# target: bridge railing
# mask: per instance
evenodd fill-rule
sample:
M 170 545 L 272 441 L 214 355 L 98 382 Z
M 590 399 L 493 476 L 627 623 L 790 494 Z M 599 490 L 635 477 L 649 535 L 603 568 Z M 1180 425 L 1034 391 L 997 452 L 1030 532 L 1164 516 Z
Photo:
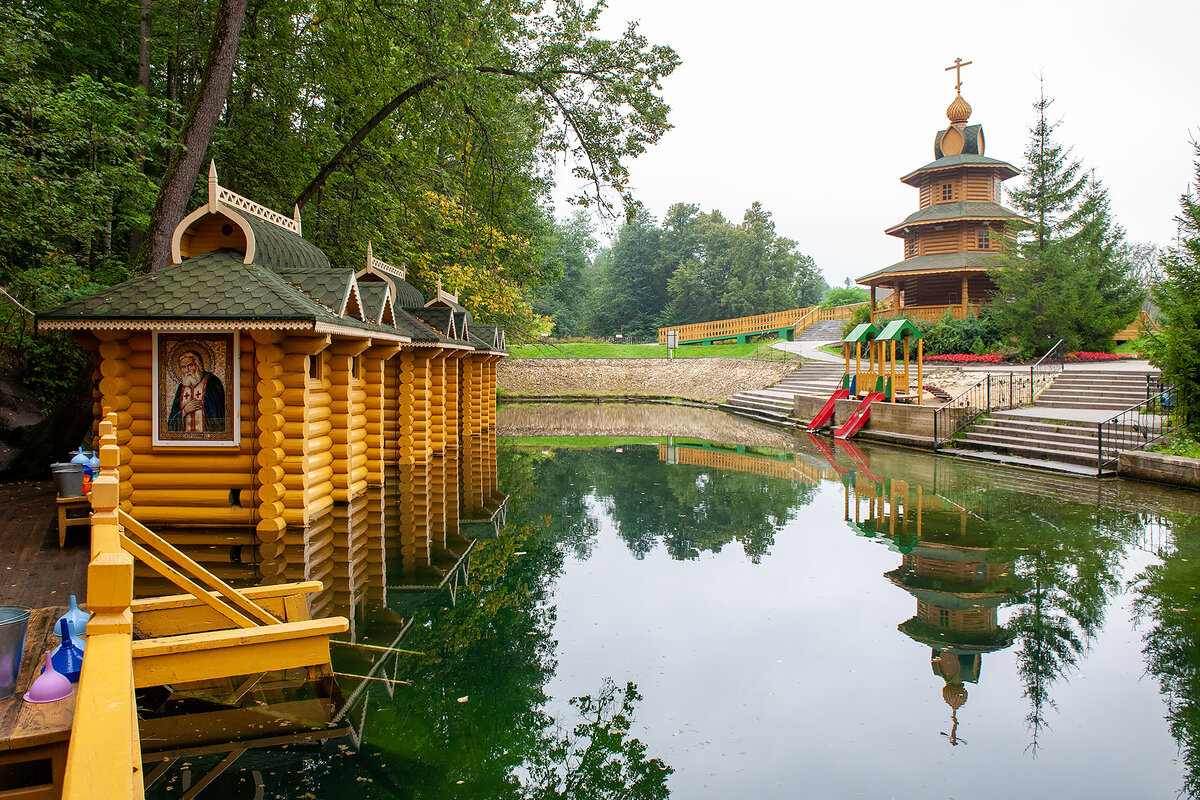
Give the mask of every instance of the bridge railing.
M 826 308 L 813 306 L 744 317 L 658 328 L 658 343 L 665 344 L 668 331 L 676 331 L 679 343 L 684 343 L 752 335 L 778 330 L 794 329 L 796 336 L 819 321 L 851 318 L 856 308 L 868 305 L 867 302 Z

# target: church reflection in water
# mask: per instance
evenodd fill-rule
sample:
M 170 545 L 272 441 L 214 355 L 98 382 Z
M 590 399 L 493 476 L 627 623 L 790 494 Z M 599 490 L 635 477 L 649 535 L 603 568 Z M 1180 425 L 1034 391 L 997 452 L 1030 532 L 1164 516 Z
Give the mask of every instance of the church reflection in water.
M 315 674 L 301 668 L 176 686 L 138 694 L 144 781 L 149 796 L 198 797 L 205 789 L 249 784 L 247 796 L 260 796 L 264 780 L 259 764 L 269 762 L 271 771 L 298 769 L 303 760 L 331 748 L 355 748 L 362 742 L 363 728 L 373 709 L 405 684 L 402 642 L 420 609 L 454 607 L 459 588 L 465 584 L 476 539 L 497 539 L 505 520 L 507 497 L 498 488 L 496 434 L 491 427 L 476 436 L 463 436 L 461 451 L 448 447 L 424 465 L 396 471 L 384 488 L 373 488 L 349 503 L 340 503 L 305 528 L 302 561 L 287 564 L 283 579 L 321 581 L 323 589 L 308 596 L 311 617 L 342 615 L 351 621 L 344 639 L 332 641 L 334 676 Z
M 799 453 L 786 455 L 759 453 L 743 448 L 725 448 L 710 446 L 660 446 L 660 460 L 792 479 L 809 483 L 842 482 L 844 519 L 858 535 L 884 542 L 901 557 L 901 563 L 883 576 L 916 599 L 916 614 L 898 625 L 899 632 L 930 648 L 931 670 L 945 682 L 940 693 L 950 709 L 950 729 L 945 732 L 953 746 L 964 743 L 958 734 L 958 711 L 969 699 L 966 685 L 980 682 L 983 655 L 1010 647 L 1015 638 L 999 621 L 999 609 L 1014 600 L 1012 550 L 999 541 L 994 526 L 970 506 L 986 498 L 985 492 L 964 499 L 958 486 L 940 494 L 936 469 L 921 478 L 882 477 L 874 472 L 867 454 L 852 442 L 808 436 L 815 457 Z M 943 483 L 959 473 L 947 472 Z M 962 505 L 952 497 L 967 500 Z

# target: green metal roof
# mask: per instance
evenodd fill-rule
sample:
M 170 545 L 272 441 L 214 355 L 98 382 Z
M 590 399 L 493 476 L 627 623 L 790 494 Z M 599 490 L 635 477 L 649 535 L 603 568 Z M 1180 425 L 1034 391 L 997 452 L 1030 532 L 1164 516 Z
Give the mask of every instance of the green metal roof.
M 883 330 L 876 338 L 877 341 L 899 341 L 905 338 L 910 338 L 921 339 L 923 337 L 919 330 L 907 319 L 894 319 L 887 323 Z
M 952 271 L 970 270 L 975 271 L 993 269 L 1000 267 L 1002 255 L 978 252 L 959 252 L 955 253 L 911 257 L 857 279 L 857 283 L 866 283 L 878 277 L 917 272 Z
M 971 155 L 981 155 L 983 141 L 982 132 L 982 125 L 977 124 L 964 126 L 961 130 L 964 140 L 962 154 Z M 941 129 L 935 135 L 934 150 L 936 159 L 940 159 L 945 156 L 941 147 L 942 139 L 947 129 Z
M 856 343 L 869 341 L 878 335 L 879 329 L 870 322 L 858 324 L 843 340 L 843 343 Z
M 885 232 L 891 233 L 908 226 L 963 220 L 996 220 L 1023 219 L 1019 214 L 995 202 L 950 202 L 927 206 L 910 215 L 903 221 L 886 229 Z
M 1000 171 L 1002 180 L 1018 175 L 1020 171 L 1012 165 L 1007 162 L 975 154 L 964 153 L 958 155 L 941 157 L 901 177 L 901 181 L 912 186 L 918 186 L 919 182 L 914 179 L 926 173 L 959 167 L 994 167 Z

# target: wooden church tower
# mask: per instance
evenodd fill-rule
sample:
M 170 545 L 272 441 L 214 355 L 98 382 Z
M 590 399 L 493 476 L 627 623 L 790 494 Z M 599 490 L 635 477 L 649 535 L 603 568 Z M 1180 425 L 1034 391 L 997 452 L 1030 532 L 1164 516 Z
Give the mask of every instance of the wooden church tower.
M 934 160 L 902 177 L 903 182 L 919 190 L 919 209 L 884 232 L 904 241 L 904 260 L 857 279 L 860 284 L 870 287 L 873 306 L 879 289 L 890 290 L 892 313 L 934 320 L 949 312 L 958 317 L 966 316 L 972 304 L 985 303 L 995 287 L 987 272 L 996 268 L 1001 249 L 1011 238 L 1006 225 L 1020 216 L 1000 203 L 1002 182 L 1020 173 L 1012 164 L 985 156 L 985 140 L 982 125 L 968 123 L 973 109 L 961 95 L 961 68 L 972 63 L 957 59 L 948 70 L 956 70 L 956 96 L 947 109 L 949 125 L 934 135 Z

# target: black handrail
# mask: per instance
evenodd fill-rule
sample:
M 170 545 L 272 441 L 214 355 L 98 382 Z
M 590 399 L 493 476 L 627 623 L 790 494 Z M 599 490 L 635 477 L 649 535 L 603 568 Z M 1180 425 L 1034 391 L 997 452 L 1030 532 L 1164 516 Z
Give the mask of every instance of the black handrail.
M 1031 394 L 1029 402 L 1034 402 L 1041 389 L 1046 388 L 1058 374 L 1064 371 L 1065 359 L 1061 349 L 1064 340 L 1060 338 L 1055 344 L 1051 346 L 1043 356 L 1030 367 L 1030 374 Z M 1039 387 L 1039 378 L 1042 385 Z
M 1143 449 L 1168 434 L 1172 428 L 1171 416 L 1167 413 L 1171 392 L 1168 387 L 1161 392 L 1133 406 L 1103 422 L 1097 423 L 1097 476 L 1102 475 L 1110 464 L 1118 461 L 1121 452 Z

